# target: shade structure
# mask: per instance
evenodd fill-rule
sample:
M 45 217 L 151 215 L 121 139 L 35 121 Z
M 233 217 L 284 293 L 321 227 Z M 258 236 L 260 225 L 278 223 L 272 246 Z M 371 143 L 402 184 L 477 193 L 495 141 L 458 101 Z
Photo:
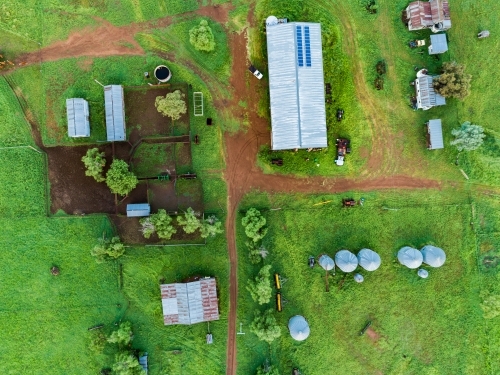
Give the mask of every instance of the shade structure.
M 289 331 L 292 338 L 298 341 L 303 341 L 308 337 L 310 333 L 310 329 L 308 324 L 304 317 L 300 315 L 297 315 L 290 318 L 288 325 Z
M 423 262 L 423 258 L 422 254 L 419 250 L 406 246 L 399 250 L 397 257 L 400 263 L 411 269 L 415 269 L 419 267 Z
M 334 268 L 335 264 L 333 259 L 327 255 L 323 254 L 325 255 L 320 256 L 318 262 L 321 267 L 327 271 L 331 270 Z
M 427 264 L 432 267 L 440 267 L 444 264 L 446 259 L 446 255 L 444 251 L 440 248 L 430 245 L 425 245 L 421 250 L 423 257 L 423 262 Z
M 427 270 L 423 269 L 419 269 L 417 273 L 419 277 L 423 278 L 427 278 L 429 274 Z
M 373 250 L 367 249 L 363 249 L 358 252 L 357 257 L 360 266 L 366 270 L 369 271 L 373 271 L 379 268 L 381 263 L 381 259 L 379 255 L 375 252 Z
M 335 262 L 338 267 L 344 272 L 350 272 L 354 271 L 357 267 L 358 263 L 358 260 L 354 254 L 347 250 L 341 250 L 335 254 Z
M 358 283 L 362 283 L 364 281 L 364 277 L 361 274 L 357 273 L 354 276 L 354 280 Z

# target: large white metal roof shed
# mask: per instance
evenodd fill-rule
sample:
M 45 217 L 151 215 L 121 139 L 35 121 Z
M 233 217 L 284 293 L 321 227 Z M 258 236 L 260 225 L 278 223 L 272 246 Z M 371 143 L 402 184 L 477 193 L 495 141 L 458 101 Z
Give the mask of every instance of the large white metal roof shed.
M 123 87 L 120 85 L 108 85 L 104 86 L 105 106 L 106 125 L 107 137 L 108 141 L 125 141 L 125 124 L 124 101 Z
M 88 103 L 86 100 L 79 98 L 73 98 L 69 99 L 66 99 L 67 114 L 68 128 L 68 137 L 90 137 L 89 111 Z
M 277 23 L 276 18 L 271 16 L 266 23 L 271 117 L 271 146 L 273 150 L 327 147 L 327 138 L 326 119 L 321 31 L 321 25 L 317 23 L 294 22 L 290 23 Z

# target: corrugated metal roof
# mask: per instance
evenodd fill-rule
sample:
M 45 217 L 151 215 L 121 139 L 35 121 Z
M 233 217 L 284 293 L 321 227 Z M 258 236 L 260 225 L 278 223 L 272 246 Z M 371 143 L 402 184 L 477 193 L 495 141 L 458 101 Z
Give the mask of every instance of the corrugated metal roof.
M 429 47 L 429 54 L 440 54 L 445 52 L 448 51 L 448 46 L 447 41 L 446 34 L 437 34 L 435 35 L 431 35 L 430 37 L 431 41 L 431 45 Z
M 449 5 L 447 0 L 430 0 L 429 2 L 419 1 L 415 1 L 409 4 L 407 8 L 407 16 L 409 20 L 408 26 L 410 30 L 417 30 L 425 28 L 429 28 L 438 23 L 443 23 L 443 29 L 449 29 L 451 26 L 451 21 L 449 13 Z
M 150 214 L 150 205 L 146 203 L 142 204 L 127 204 L 127 217 L 140 217 L 149 216 Z
M 123 87 L 120 85 L 109 85 L 104 87 L 105 105 L 106 126 L 107 134 L 107 141 L 125 141 L 125 124 L 124 101 Z
M 278 150 L 285 149 L 327 147 L 326 113 L 325 106 L 323 64 L 321 37 L 321 25 L 316 23 L 293 22 L 295 23 L 281 23 L 266 27 L 267 41 L 272 132 L 271 137 L 272 150 Z
M 178 324 L 193 324 L 206 321 L 219 320 L 218 301 L 216 287 L 216 282 L 214 278 L 209 278 L 187 283 L 164 284 L 160 285 L 162 300 L 162 306 L 165 325 Z
M 88 103 L 86 100 L 79 98 L 72 98 L 66 100 L 67 113 L 68 131 L 68 137 L 90 137 L 89 111 Z
M 433 86 L 433 76 L 423 75 L 415 80 L 415 85 L 417 100 L 417 107 L 423 109 L 428 109 L 435 106 L 439 106 L 447 104 L 445 98 L 436 92 Z
M 444 148 L 444 144 L 442 132 L 442 123 L 440 119 L 432 119 L 434 120 L 429 120 L 428 124 L 429 142 L 429 149 L 440 149 Z

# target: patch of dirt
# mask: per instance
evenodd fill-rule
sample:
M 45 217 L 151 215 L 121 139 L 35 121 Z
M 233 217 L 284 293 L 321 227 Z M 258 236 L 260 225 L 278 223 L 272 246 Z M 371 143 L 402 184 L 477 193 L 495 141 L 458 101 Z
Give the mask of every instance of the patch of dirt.
M 151 207 L 152 212 L 156 212 L 160 209 L 164 209 L 170 213 L 174 213 L 178 212 L 178 207 L 177 196 L 175 190 L 175 185 L 174 181 L 149 181 L 149 200 Z
M 380 334 L 375 331 L 372 327 L 369 327 L 366 331 L 367 336 L 375 343 L 379 340 L 380 336 Z
M 188 88 L 186 84 L 166 84 L 152 86 L 130 87 L 124 88 L 125 96 L 124 100 L 125 104 L 125 111 L 127 119 L 127 126 L 131 131 L 128 137 L 131 143 L 135 144 L 140 138 L 155 136 L 169 136 L 174 135 L 174 126 L 176 134 L 189 134 L 189 111 L 174 122 L 168 117 L 163 116 L 155 107 L 155 101 L 157 96 L 164 96 L 176 90 L 180 90 L 185 94 L 187 108 L 189 108 Z
M 90 71 L 93 64 L 93 59 L 91 58 L 85 58 L 81 60 L 79 60 L 77 64 L 79 68 L 85 71 Z

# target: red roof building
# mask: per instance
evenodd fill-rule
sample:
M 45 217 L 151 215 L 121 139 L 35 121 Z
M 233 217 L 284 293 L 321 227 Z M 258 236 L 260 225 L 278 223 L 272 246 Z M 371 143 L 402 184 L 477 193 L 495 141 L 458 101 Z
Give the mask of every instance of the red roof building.
M 434 33 L 447 30 L 451 28 L 451 22 L 449 10 L 449 4 L 447 0 L 429 0 L 428 2 L 424 1 L 415 1 L 409 4 L 409 5 L 406 9 L 406 15 L 408 22 L 409 31 L 430 28 Z

